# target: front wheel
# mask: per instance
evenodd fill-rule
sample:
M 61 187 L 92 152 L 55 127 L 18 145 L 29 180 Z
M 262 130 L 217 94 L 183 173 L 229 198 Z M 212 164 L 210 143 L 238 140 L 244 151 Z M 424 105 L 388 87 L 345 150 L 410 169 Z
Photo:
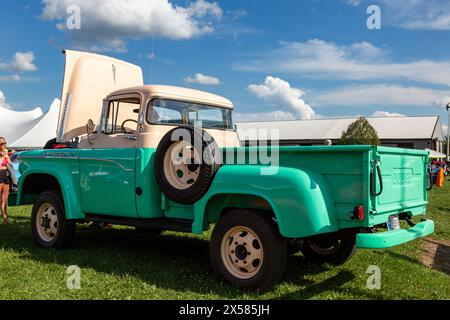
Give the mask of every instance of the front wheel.
M 69 244 L 73 237 L 75 232 L 76 225 L 75 221 L 66 219 L 65 211 L 60 193 L 52 191 L 48 191 L 41 194 L 33 206 L 31 223 L 33 236 L 35 241 L 38 246 L 46 248 L 62 248 Z
M 301 249 L 302 253 L 307 259 L 318 262 L 334 264 L 335 265 L 340 265 L 351 259 L 351 258 L 356 252 L 356 234 L 347 234 L 345 235 L 313 240 L 305 240 Z
M 285 269 L 287 257 L 286 243 L 280 234 L 276 225 L 269 213 L 263 213 L 246 210 L 235 210 L 226 214 L 217 224 L 212 234 L 210 245 L 210 256 L 213 269 L 218 276 L 239 288 L 262 291 L 268 290 L 280 281 Z

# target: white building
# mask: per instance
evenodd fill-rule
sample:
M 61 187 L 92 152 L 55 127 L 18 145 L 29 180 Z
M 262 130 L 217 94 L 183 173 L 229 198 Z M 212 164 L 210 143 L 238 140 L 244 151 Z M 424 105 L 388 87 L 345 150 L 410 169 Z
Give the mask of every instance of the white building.
M 429 149 L 444 153 L 444 134 L 439 116 L 419 116 L 415 117 L 402 117 L 366 118 L 376 130 L 383 146 L 388 146 L 415 149 Z M 255 122 L 237 123 L 240 138 L 243 143 L 254 142 L 250 139 L 245 138 L 245 133 L 252 129 L 260 130 L 261 129 L 267 130 L 276 129 L 279 133 L 280 145 L 299 145 L 303 146 L 318 145 L 323 145 L 326 140 L 331 140 L 333 144 L 338 145 L 341 135 L 356 118 L 334 118 L 311 120 L 285 121 Z

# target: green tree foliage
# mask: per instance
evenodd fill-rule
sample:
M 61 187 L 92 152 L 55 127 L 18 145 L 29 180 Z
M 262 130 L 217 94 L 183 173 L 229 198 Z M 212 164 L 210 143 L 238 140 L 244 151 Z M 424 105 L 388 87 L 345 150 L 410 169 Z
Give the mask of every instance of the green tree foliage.
M 343 132 L 340 141 L 341 145 L 380 145 L 380 140 L 376 131 L 365 117 L 359 117 L 356 121 L 350 124 L 346 131 Z

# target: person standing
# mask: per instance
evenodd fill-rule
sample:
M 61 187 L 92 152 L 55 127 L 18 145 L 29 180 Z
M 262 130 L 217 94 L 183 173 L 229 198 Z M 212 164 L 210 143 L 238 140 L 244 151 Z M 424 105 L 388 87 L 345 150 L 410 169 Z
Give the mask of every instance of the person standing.
M 11 160 L 10 160 L 7 148 L 6 149 L 7 143 L 4 137 L 0 137 L 0 154 L 1 152 L 0 162 L 0 210 L 2 214 L 3 224 L 10 224 L 13 222 L 8 218 L 7 209 L 8 200 L 10 189 L 10 179 L 8 175 L 8 170 L 7 165 L 11 165 Z

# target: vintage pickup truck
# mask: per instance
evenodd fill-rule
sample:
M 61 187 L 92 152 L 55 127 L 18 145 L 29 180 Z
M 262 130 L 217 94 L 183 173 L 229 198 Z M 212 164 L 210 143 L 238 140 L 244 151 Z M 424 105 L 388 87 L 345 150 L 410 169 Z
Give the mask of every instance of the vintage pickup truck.
M 326 263 L 341 264 L 348 260 L 358 248 L 380 249 L 395 246 L 428 235 L 434 231 L 434 221 L 426 220 L 413 224 L 412 218 L 426 213 L 427 199 L 426 170 L 429 153 L 422 151 L 370 146 L 337 146 L 283 147 L 271 146 L 239 147 L 237 131 L 232 121 L 233 104 L 228 100 L 215 95 L 190 89 L 165 86 L 143 86 L 141 68 L 112 58 L 75 51 L 66 51 L 66 66 L 57 139 L 48 145 L 49 149 L 21 153 L 19 191 L 12 200 L 14 205 L 33 205 L 31 227 L 37 245 L 47 248 L 63 248 L 73 238 L 77 223 L 100 222 L 134 227 L 140 230 L 162 231 L 167 230 L 200 234 L 215 224 L 210 243 L 211 264 L 216 274 L 237 287 L 258 290 L 268 290 L 280 281 L 284 272 L 288 254 L 300 251 L 308 259 Z M 265 153 L 277 156 L 276 165 L 262 161 L 261 155 Z M 410 228 L 392 227 L 392 222 L 407 221 Z M 377 232 L 388 224 L 390 228 Z M 99 120 L 96 126 L 91 119 Z

